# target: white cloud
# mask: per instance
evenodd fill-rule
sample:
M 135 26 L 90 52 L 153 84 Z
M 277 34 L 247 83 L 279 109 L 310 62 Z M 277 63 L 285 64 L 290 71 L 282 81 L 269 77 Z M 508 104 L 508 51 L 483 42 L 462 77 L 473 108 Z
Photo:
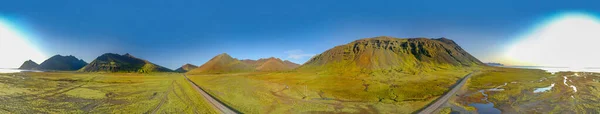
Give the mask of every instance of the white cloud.
M 316 54 L 311 54 L 305 53 L 301 50 L 298 49 L 294 50 L 290 50 L 283 52 L 289 55 L 288 56 L 287 58 L 296 59 L 301 59 L 307 57 L 311 57 L 315 55 Z

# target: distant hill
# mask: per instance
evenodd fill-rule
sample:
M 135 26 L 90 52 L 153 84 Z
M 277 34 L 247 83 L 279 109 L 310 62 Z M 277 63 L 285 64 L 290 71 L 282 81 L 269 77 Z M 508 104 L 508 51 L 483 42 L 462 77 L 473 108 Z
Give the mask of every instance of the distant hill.
M 79 71 L 86 72 L 139 72 L 143 73 L 152 72 L 168 72 L 172 71 L 172 70 L 155 64 L 143 59 L 137 58 L 127 53 L 127 54 L 122 55 L 111 53 L 107 53 L 98 57 L 88 65 L 79 70 Z
M 254 69 L 253 66 L 234 58 L 233 58 L 229 55 L 225 53 L 216 56 L 204 64 L 197 68 L 189 71 L 187 72 L 191 74 L 206 73 L 224 73 L 243 72 L 248 72 L 255 71 L 255 67 Z
M 295 63 L 294 63 L 290 61 L 286 60 L 282 62 L 285 64 L 283 65 L 287 65 L 285 66 L 292 68 L 296 68 L 302 65 Z
M 411 38 L 403 39 L 383 36 L 379 37 L 362 39 L 354 41 L 345 45 L 337 46 L 322 53 L 312 58 L 301 67 L 302 70 L 334 70 L 343 71 L 378 70 L 385 70 L 405 72 L 417 72 L 454 67 L 477 66 L 484 64 L 468 53 L 452 40 L 444 38 L 435 39 L 419 38 Z
M 485 63 L 486 65 L 491 66 L 504 66 L 504 64 L 498 63 L 488 62 L 490 63 Z
M 74 71 L 79 69 L 88 64 L 86 62 L 71 55 L 67 56 L 57 55 L 55 55 L 41 63 L 36 69 L 41 70 L 48 70 L 67 71 Z
M 175 70 L 177 72 L 182 72 L 183 73 L 196 68 L 199 67 L 191 64 L 186 64 Z
M 19 68 L 20 69 L 28 70 L 32 70 L 38 67 L 40 65 L 31 60 L 27 60 L 29 61 L 25 61 Z
M 282 61 L 281 59 L 273 57 L 269 57 L 271 58 L 264 58 L 257 60 L 243 60 L 241 61 L 252 66 L 257 70 L 260 71 L 280 71 L 291 70 L 301 65 L 298 65 L 298 64 L 285 60 L 287 61 Z
M 268 58 L 264 58 L 257 60 L 249 60 L 251 59 L 240 60 L 236 59 L 225 53 L 218 55 L 213 58 L 201 66 L 188 72 L 193 74 L 196 73 L 223 73 L 242 72 L 265 71 L 280 71 L 291 70 L 301 65 L 299 65 L 289 61 L 282 61 L 281 59 L 273 57 Z

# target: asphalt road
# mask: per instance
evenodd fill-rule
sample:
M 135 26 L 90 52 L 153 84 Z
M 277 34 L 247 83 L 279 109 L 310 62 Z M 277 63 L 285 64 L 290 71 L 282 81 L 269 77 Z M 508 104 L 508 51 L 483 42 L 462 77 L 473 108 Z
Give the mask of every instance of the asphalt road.
M 420 112 L 417 114 L 431 114 L 437 109 L 448 101 L 449 99 L 450 98 L 455 95 L 458 90 L 460 90 L 461 87 L 464 86 L 468 78 L 469 78 L 472 76 L 473 72 L 468 74 L 448 92 L 442 97 L 439 98 L 435 103 L 431 104 Z
M 221 113 L 226 114 L 237 114 L 237 112 L 233 110 L 229 107 L 224 104 L 213 97 L 207 93 L 196 84 L 192 81 L 184 74 L 184 76 L 188 82 L 189 82 L 193 85 L 194 89 L 198 91 L 198 93 L 200 93 L 214 108 L 219 110 Z

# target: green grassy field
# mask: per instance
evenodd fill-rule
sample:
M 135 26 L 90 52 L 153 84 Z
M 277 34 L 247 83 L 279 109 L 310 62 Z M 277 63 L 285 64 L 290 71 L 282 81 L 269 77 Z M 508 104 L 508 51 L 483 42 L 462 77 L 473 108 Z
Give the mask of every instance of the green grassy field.
M 149 74 L 127 73 L 87 73 L 65 72 L 46 72 L 44 73 L 24 73 L 0 74 L 0 104 L 0 113 L 217 113 L 192 87 L 182 76 L 182 74 L 174 73 L 157 73 Z
M 226 104 L 244 113 L 412 113 L 422 108 L 432 101 L 446 92 L 459 79 L 475 69 L 447 69 L 434 72 L 415 74 L 404 74 L 396 72 L 391 72 L 379 71 L 366 74 L 353 72 L 340 73 L 303 71 L 275 72 L 234 73 L 226 74 L 212 74 L 188 75 L 191 79 L 217 98 L 221 100 Z
M 478 90 L 498 88 L 505 89 L 502 91 L 486 91 L 485 93 L 489 95 L 488 100 L 494 103 L 494 107 L 501 110 L 504 113 L 599 113 L 600 107 L 598 103 L 600 100 L 600 74 L 596 73 L 568 72 L 561 72 L 553 74 L 540 70 L 505 68 L 487 68 L 479 75 L 474 76 L 468 85 L 468 92 L 456 101 L 465 106 L 470 103 L 485 102 L 480 99 L 484 97 Z M 554 83 L 555 85 L 550 91 L 533 93 L 536 88 L 547 87 Z M 576 90 L 571 87 L 575 86 Z M 567 77 L 566 82 L 564 77 Z M 506 84 L 506 86 L 501 86 Z

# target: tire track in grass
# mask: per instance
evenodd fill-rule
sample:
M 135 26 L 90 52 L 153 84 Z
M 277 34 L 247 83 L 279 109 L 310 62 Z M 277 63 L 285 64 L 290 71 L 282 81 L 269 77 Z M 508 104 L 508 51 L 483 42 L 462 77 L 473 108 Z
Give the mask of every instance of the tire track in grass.
M 185 98 L 186 99 L 179 97 L 181 96 L 177 94 L 175 90 L 174 93 L 181 101 L 187 103 L 185 104 L 189 104 L 188 105 L 184 111 L 189 109 L 191 105 L 191 107 L 192 107 L 195 114 L 198 114 L 198 110 L 196 106 L 198 106 L 197 103 L 193 102 L 193 101 L 185 91 L 185 90 L 179 83 L 175 82 L 179 89 L 182 93 L 182 94 Z
M 170 85 L 170 86 L 166 92 L 165 90 L 163 97 L 158 105 L 153 109 L 151 113 L 154 114 L 158 113 L 157 112 L 168 99 L 168 96 L 171 91 L 173 91 L 173 87 L 174 89 L 173 85 L 175 82 L 175 80 L 173 80 Z
M 97 77 L 92 77 L 92 78 L 88 80 L 84 83 L 67 89 L 60 89 L 63 90 L 55 93 L 49 94 L 51 95 L 42 96 L 44 94 L 40 95 L 38 95 L 42 97 L 35 97 L 31 99 L 27 100 L 24 101 L 31 101 L 39 99 L 52 97 L 57 95 L 65 93 L 75 89 L 79 88 L 88 84 L 96 78 Z

